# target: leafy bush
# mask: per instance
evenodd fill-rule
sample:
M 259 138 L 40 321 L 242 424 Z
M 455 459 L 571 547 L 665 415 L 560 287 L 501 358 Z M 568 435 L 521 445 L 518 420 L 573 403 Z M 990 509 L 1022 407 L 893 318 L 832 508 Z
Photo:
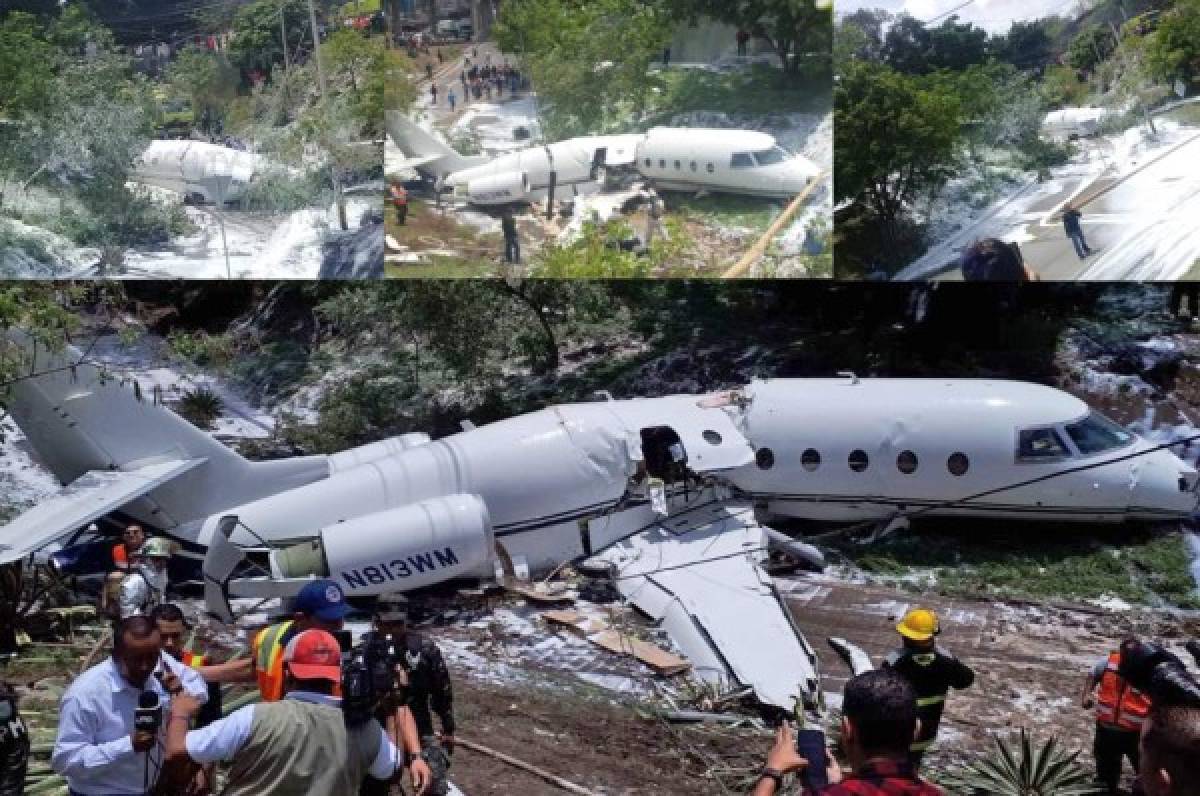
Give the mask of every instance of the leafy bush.
M 187 420 L 200 428 L 211 429 L 223 410 L 223 400 L 208 387 L 198 387 L 183 393 L 176 405 L 176 411 Z

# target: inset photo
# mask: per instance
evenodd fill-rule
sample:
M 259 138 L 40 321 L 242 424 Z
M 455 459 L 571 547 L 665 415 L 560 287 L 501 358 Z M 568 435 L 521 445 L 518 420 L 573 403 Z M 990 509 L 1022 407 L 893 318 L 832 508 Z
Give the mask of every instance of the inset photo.
M 19 0 L 3 4 L 0 16 L 0 275 L 11 278 L 305 278 L 377 275 L 382 270 L 382 220 L 377 198 L 382 185 L 383 96 L 394 64 L 386 44 L 382 14 L 367 3 L 265 0 L 196 3 L 173 0 L 76 1 Z
M 385 2 L 390 37 L 410 63 L 409 91 L 396 90 L 387 115 L 387 274 L 407 278 L 524 276 L 576 278 L 736 277 L 832 277 L 832 119 L 831 76 L 832 10 L 824 0 L 736 3 L 713 0 L 441 0 Z
M 837 269 L 839 278 L 905 279 L 1179 280 L 1200 277 L 1200 44 L 1200 4 L 1193 0 L 1076 0 L 847 0 L 839 3 L 835 50 Z

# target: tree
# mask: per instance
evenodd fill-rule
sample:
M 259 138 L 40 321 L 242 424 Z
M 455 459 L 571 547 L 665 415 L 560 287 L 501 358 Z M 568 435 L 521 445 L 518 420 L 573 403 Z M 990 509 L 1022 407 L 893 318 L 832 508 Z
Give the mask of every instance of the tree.
M 898 71 L 910 74 L 923 74 L 929 71 L 929 55 L 932 44 L 930 33 L 923 23 L 906 13 L 897 16 L 885 37 L 882 52 L 883 61 Z
M 1029 21 L 1014 21 L 1007 34 L 994 37 L 991 48 L 995 56 L 1019 69 L 1039 69 L 1051 62 L 1052 41 L 1047 29 L 1050 19 L 1040 19 Z
M 725 22 L 749 33 L 754 37 L 767 43 L 779 58 L 786 72 L 795 73 L 800 71 L 805 54 L 825 54 L 831 51 L 833 31 L 832 4 L 819 3 L 815 0 L 740 0 L 734 3 L 727 0 L 667 0 L 679 17 L 694 21 L 703 15 Z
M 192 109 L 194 125 L 206 132 L 214 132 L 225 117 L 227 108 L 237 95 L 239 79 L 236 71 L 223 54 L 192 47 L 186 47 L 167 70 L 167 80 L 178 94 L 188 98 Z
M 232 62 L 244 72 L 259 71 L 269 76 L 276 66 L 284 63 L 284 41 L 281 29 L 281 14 L 289 52 L 294 52 L 301 42 L 311 39 L 312 35 L 306 0 L 256 0 L 238 9 L 233 20 L 233 40 L 229 51 Z
M 633 0 L 512 0 L 503 5 L 494 33 L 503 50 L 519 54 L 529 70 L 543 104 L 545 133 L 553 139 L 628 129 L 629 118 L 641 118 L 661 81 L 647 75 L 651 64 L 660 57 L 670 38 L 669 18 L 659 2 Z
M 1094 70 L 1097 65 L 1108 58 L 1115 48 L 1116 44 L 1111 33 L 1097 25 L 1092 24 L 1082 31 L 1070 42 L 1067 55 L 1068 63 L 1076 69 L 1088 72 Z
M 930 30 L 929 68 L 937 69 L 963 70 L 971 66 L 984 63 L 988 56 L 988 35 L 986 31 L 969 23 L 959 24 L 956 16 L 952 16 Z
M 1200 79 L 1200 0 L 1180 0 L 1173 9 L 1164 13 L 1156 31 L 1147 36 L 1145 51 L 1147 73 L 1153 78 L 1164 81 L 1171 81 L 1178 78 L 1188 82 Z
M 897 237 L 897 222 L 908 203 L 939 188 L 956 170 L 962 110 L 958 95 L 950 88 L 899 72 L 885 65 L 860 62 L 850 64 L 835 89 L 835 160 L 838 164 L 835 189 L 837 201 L 850 200 L 867 203 L 882 226 L 885 239 Z
M 322 45 L 322 55 L 332 83 L 349 86 L 351 96 L 350 109 L 362 126 L 364 136 L 382 136 L 385 110 L 405 110 L 416 98 L 415 88 L 409 79 L 410 67 L 406 58 L 398 52 L 389 50 L 382 39 L 363 37 L 358 31 L 343 29 L 332 34 Z
M 14 12 L 0 18 L 0 116 L 12 118 L 42 108 L 49 99 L 50 85 L 46 74 L 52 74 L 59 59 L 59 54 L 42 36 L 43 29 L 37 18 L 28 13 Z
M 880 61 L 883 56 L 884 32 L 893 19 L 893 15 L 889 12 L 879 9 L 861 9 L 842 17 L 835 40 L 835 49 L 845 53 L 845 57 L 863 60 Z M 835 57 L 836 63 L 844 63 L 843 57 Z

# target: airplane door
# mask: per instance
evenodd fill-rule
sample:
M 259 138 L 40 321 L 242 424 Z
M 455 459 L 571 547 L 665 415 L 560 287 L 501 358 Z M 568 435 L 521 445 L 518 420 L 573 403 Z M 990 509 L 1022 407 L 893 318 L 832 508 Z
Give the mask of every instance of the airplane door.
M 590 173 L 590 179 L 597 181 L 602 180 L 605 174 L 607 161 L 608 151 L 608 147 L 600 147 L 595 150 Z

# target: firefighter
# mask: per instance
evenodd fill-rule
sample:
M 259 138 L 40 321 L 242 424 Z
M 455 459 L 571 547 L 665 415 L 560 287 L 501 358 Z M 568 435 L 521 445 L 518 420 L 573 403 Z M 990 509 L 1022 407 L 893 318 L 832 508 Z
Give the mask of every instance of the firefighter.
M 911 683 L 917 696 L 917 713 L 920 723 L 918 735 L 910 747 L 910 760 L 915 771 L 919 768 L 925 754 L 936 740 L 948 690 L 952 688 L 959 690 L 970 687 L 974 681 L 974 671 L 935 642 L 940 630 L 937 614 L 930 609 L 916 608 L 908 612 L 896 628 L 902 639 L 903 646 L 888 655 L 881 666 L 895 670 Z
M 390 200 L 395 209 L 397 221 L 401 226 L 405 225 L 408 213 L 408 196 L 407 191 L 399 181 L 394 181 L 390 183 Z
M 1117 794 L 1121 775 L 1123 758 L 1128 758 L 1136 774 L 1139 767 L 1139 735 L 1151 707 L 1151 701 L 1146 695 L 1131 686 L 1118 672 L 1122 656 L 1120 648 L 1098 661 L 1086 678 L 1081 703 L 1085 711 L 1094 709 L 1096 725 L 1093 749 L 1098 777 L 1110 794 Z M 1141 794 L 1140 784 L 1135 780 L 1134 794 Z

